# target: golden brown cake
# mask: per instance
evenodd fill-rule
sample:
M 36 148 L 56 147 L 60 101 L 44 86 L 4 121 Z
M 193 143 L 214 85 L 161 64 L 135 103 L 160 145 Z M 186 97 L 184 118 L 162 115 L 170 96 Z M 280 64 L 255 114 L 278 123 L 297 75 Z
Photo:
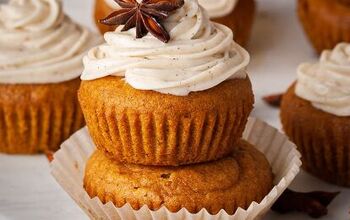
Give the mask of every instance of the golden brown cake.
M 0 140 L 0 152 L 9 153 L 31 154 L 50 150 L 54 151 L 58 149 L 61 143 L 76 131 L 84 125 L 84 120 L 77 98 L 77 93 L 80 83 L 80 78 L 63 83 L 36 85 L 31 84 L 13 85 L 0 84 Z
M 214 21 L 225 25 L 232 29 L 234 33 L 234 40 L 241 45 L 245 46 L 248 40 L 249 40 L 255 16 L 255 0 L 238 0 L 236 5 L 233 11 L 227 15 L 222 17 L 218 17 L 211 19 Z M 104 18 L 108 16 L 114 9 L 109 6 L 106 2 L 106 0 L 96 0 L 95 5 L 95 21 L 97 26 L 101 33 L 104 33 L 108 31 L 114 31 L 116 26 L 107 26 L 100 23 L 99 20 Z
M 236 143 L 234 152 L 230 156 L 214 162 L 187 166 L 173 167 L 161 167 L 120 164 L 108 158 L 101 151 L 96 151 L 89 160 L 85 171 L 84 186 L 90 197 L 98 197 L 103 203 L 112 202 L 119 208 L 128 202 L 134 209 L 138 209 L 146 204 L 151 210 L 156 210 L 163 206 L 173 212 L 177 212 L 184 207 L 193 214 L 204 208 L 211 214 L 217 214 L 222 208 L 229 214 L 233 214 L 239 206 L 245 210 L 253 201 L 260 202 L 272 188 L 273 175 L 269 164 L 264 155 L 257 150 L 246 141 L 241 140 Z
M 117 161 L 122 162 L 149 165 L 176 165 L 201 162 L 213 160 L 226 156 L 233 150 L 233 143 L 241 137 L 248 117 L 253 107 L 254 98 L 249 78 L 228 80 L 213 88 L 199 92 L 191 93 L 187 96 L 178 96 L 163 94 L 153 91 L 145 91 L 134 89 L 119 77 L 106 77 L 91 81 L 83 81 L 79 93 L 79 98 L 90 133 L 98 149 L 104 152 Z
M 349 136 L 350 132 L 350 117 L 338 117 L 334 115 L 315 108 L 310 102 L 295 95 L 295 85 L 292 85 L 284 96 L 281 107 L 281 118 L 284 130 L 289 137 L 297 146 L 302 155 L 303 167 L 309 172 L 329 182 L 334 183 L 339 185 L 350 186 L 350 140 Z
M 319 54 L 324 50 L 333 48 L 337 44 L 341 42 L 350 42 L 350 5 L 348 0 L 298 0 L 298 12 L 300 20 L 309 39 L 314 47 Z

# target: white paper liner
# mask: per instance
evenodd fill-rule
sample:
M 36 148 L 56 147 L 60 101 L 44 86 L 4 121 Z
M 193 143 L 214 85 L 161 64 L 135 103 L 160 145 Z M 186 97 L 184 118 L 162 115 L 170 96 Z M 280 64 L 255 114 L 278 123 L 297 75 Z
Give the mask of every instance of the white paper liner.
M 276 200 L 289 185 L 298 173 L 301 165 L 300 154 L 293 143 L 289 141 L 287 137 L 274 128 L 263 122 L 257 119 L 249 118 L 243 138 L 252 144 L 259 150 L 264 153 L 271 165 L 275 176 L 274 181 L 274 187 L 269 193 L 260 203 L 252 202 L 247 210 L 240 208 L 232 215 L 227 214 L 223 209 L 217 215 L 211 215 L 204 209 L 193 215 L 184 208 L 175 213 L 168 210 L 163 206 L 159 210 L 155 211 L 150 210 L 146 205 L 138 210 L 134 210 L 128 203 L 120 208 L 115 207 L 111 202 L 104 204 L 96 197 L 91 199 L 83 187 L 83 180 L 85 165 L 90 155 L 94 152 L 95 148 L 86 128 L 84 128 L 77 132 L 62 144 L 60 150 L 54 154 L 54 159 L 51 164 L 52 174 L 58 182 L 63 188 L 85 212 L 91 219 L 107 219 L 148 220 L 152 219 L 187 220 L 245 220 L 258 219 L 262 218 Z

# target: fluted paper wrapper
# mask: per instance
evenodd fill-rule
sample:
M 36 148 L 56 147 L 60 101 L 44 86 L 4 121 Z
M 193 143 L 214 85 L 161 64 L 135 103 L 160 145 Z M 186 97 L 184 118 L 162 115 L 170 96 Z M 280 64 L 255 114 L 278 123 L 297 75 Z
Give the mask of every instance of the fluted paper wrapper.
M 211 215 L 204 209 L 195 214 L 190 213 L 184 208 L 175 213 L 169 211 L 165 206 L 156 211 L 152 211 L 146 205 L 138 210 L 134 210 L 128 203 L 119 208 L 110 202 L 104 205 L 97 197 L 91 199 L 83 187 L 83 181 L 85 165 L 90 155 L 94 152 L 95 148 L 86 128 L 80 130 L 62 144 L 61 149 L 54 155 L 54 159 L 51 164 L 52 174 L 58 182 L 63 188 L 85 212 L 91 219 L 119 219 L 138 220 L 163 219 L 176 220 L 181 219 L 190 220 L 243 220 L 260 219 L 269 210 L 272 205 L 282 193 L 290 184 L 300 170 L 301 163 L 300 158 L 300 153 L 296 150 L 296 146 L 288 140 L 286 136 L 280 133 L 276 129 L 257 119 L 250 118 L 243 136 L 243 138 L 255 146 L 259 150 L 264 153 L 271 165 L 275 176 L 274 181 L 274 187 L 269 193 L 260 203 L 252 202 L 250 206 L 245 210 L 240 208 L 232 215 L 227 214 L 223 209 L 217 215 Z

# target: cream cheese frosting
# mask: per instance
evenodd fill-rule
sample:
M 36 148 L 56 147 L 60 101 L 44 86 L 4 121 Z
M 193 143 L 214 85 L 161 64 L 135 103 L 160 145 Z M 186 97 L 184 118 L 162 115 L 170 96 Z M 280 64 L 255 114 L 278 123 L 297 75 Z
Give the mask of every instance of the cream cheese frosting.
M 238 0 L 198 0 L 200 5 L 207 10 L 208 13 L 211 18 L 216 18 L 223 17 L 231 13 L 234 9 L 237 4 Z
M 56 83 L 70 80 L 79 77 L 83 68 L 82 62 L 82 58 L 89 48 L 98 44 L 101 39 L 95 35 L 91 33 L 85 28 L 76 24 L 67 16 L 63 13 L 61 0 L 10 0 L 8 3 L 0 5 L 0 83 L 17 84 L 25 84 Z
M 92 80 L 110 75 L 125 77 L 125 81 L 136 89 L 157 91 L 162 93 L 183 96 L 188 95 L 190 92 L 201 91 L 211 88 L 230 78 L 246 78 L 245 68 L 248 64 L 250 59 L 249 54 L 241 47 L 233 41 L 233 34 L 230 28 L 223 25 L 210 22 L 207 13 L 198 4 L 196 0 L 185 0 L 185 4 L 167 19 L 163 24 L 170 35 L 171 39 L 167 44 L 160 41 L 150 34 L 140 39 L 135 38 L 135 28 L 125 32 L 121 32 L 122 27 L 118 27 L 115 32 L 107 32 L 104 36 L 106 43 L 90 50 L 87 56 L 84 57 L 84 64 L 85 68 L 81 78 L 83 80 Z
M 332 50 L 325 50 L 322 54 L 319 62 L 315 64 L 305 63 L 300 65 L 298 69 L 298 78 L 295 91 L 298 96 L 311 102 L 314 107 L 329 113 L 339 116 L 350 116 L 350 44 L 346 43 L 340 43 Z

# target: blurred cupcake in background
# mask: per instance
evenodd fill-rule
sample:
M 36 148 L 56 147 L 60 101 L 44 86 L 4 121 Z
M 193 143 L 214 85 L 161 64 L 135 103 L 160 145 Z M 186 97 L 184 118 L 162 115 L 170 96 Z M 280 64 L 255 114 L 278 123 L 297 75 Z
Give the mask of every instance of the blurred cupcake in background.
M 253 23 L 255 11 L 255 0 L 198 0 L 199 4 L 206 9 L 211 19 L 216 22 L 223 24 L 231 28 L 234 33 L 234 40 L 241 45 L 245 45 L 249 39 Z M 108 31 L 114 31 L 115 27 L 109 27 L 102 24 L 98 22 L 100 19 L 104 18 L 108 15 L 115 9 L 119 8 L 118 2 L 122 0 L 96 0 L 95 13 L 95 20 L 98 27 L 101 32 L 104 33 Z
M 85 124 L 77 99 L 77 90 L 80 84 L 79 76 L 82 70 L 82 57 L 88 49 L 99 42 L 100 38 L 74 22 L 63 13 L 61 0 L 11 0 L 7 3 L 0 5 L 0 140 L 0 152 L 11 153 L 31 154 L 45 151 L 58 149 L 60 143 Z
M 304 168 L 311 173 L 329 182 L 350 187 L 350 140 L 349 136 L 350 132 L 350 44 L 346 43 L 339 43 L 332 51 L 327 50 L 322 53 L 319 63 L 314 64 L 306 63 L 299 66 L 297 82 L 290 87 L 283 99 L 281 110 L 281 117 L 283 126 L 285 131 L 294 143 L 295 142 L 302 154 Z
M 214 21 L 225 25 L 232 29 L 234 33 L 234 40 L 241 45 L 245 45 L 248 41 L 250 36 L 253 23 L 254 19 L 255 9 L 255 0 L 198 0 L 200 5 L 206 9 L 209 14 L 210 18 Z
M 298 0 L 298 11 L 299 17 L 305 31 L 315 50 L 319 53 L 326 49 L 331 49 L 335 47 L 338 43 L 345 42 L 350 42 L 350 0 Z

